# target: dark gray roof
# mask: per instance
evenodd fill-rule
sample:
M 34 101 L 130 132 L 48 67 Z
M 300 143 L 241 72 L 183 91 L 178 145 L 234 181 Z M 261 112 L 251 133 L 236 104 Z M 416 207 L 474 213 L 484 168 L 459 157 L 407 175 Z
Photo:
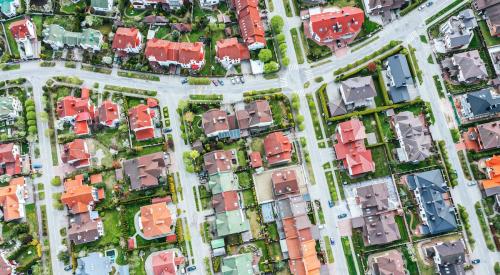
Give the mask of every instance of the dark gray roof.
M 378 11 L 379 10 L 387 11 L 401 8 L 405 3 L 407 1 L 403 0 L 369 0 L 368 5 L 370 9 Z
M 478 91 L 468 93 L 466 96 L 466 101 L 470 104 L 470 108 L 474 116 L 479 116 L 489 114 L 494 114 L 500 111 L 500 97 L 492 95 L 491 89 L 483 89 Z
M 439 256 L 441 260 L 441 263 L 438 267 L 441 274 L 449 274 L 453 275 L 455 274 L 460 275 L 465 273 L 463 265 L 465 260 L 465 247 L 461 239 L 453 242 L 445 242 L 441 244 L 434 246 L 435 251 Z
M 341 92 L 346 102 L 354 102 L 371 98 L 375 97 L 377 94 L 372 77 L 370 75 L 365 77 L 358 77 L 350 78 L 346 80 L 341 82 Z
M 403 147 L 408 157 L 408 161 L 412 162 L 421 161 L 425 159 L 431 155 L 432 143 L 430 134 L 422 118 L 414 116 L 412 112 L 407 111 L 403 111 L 394 116 L 393 117 L 394 123 L 399 129 L 404 147 Z
M 346 106 L 342 100 L 337 101 L 339 102 L 329 102 L 328 107 L 329 107 L 329 111 L 331 116 L 338 116 L 346 114 L 347 112 Z
M 364 221 L 363 234 L 367 242 L 365 243 L 368 245 L 377 245 L 390 243 L 397 240 L 401 239 L 400 233 L 394 217 L 394 213 L 384 213 L 379 215 L 369 216 L 365 216 Z
M 457 227 L 454 208 L 448 205 L 443 198 L 443 196 L 448 190 L 440 169 L 433 170 L 409 175 L 407 179 L 410 190 L 418 190 L 421 197 L 421 206 L 424 210 L 427 217 L 427 224 L 426 226 L 430 234 L 435 234 L 449 232 L 456 229 Z
M 463 34 L 459 33 L 459 34 L 450 35 L 449 39 L 451 48 L 456 48 L 464 46 L 468 44 L 470 40 L 471 36 L 471 34 Z
M 405 86 L 413 83 L 411 74 L 406 58 L 403 54 L 397 54 L 388 58 L 388 65 L 390 69 L 393 81 L 394 81 L 394 86 L 399 87 Z
M 397 87 L 391 86 L 389 90 L 389 92 L 391 99 L 393 102 L 394 103 L 398 103 L 402 102 L 407 101 L 410 99 L 409 92 L 406 86 Z

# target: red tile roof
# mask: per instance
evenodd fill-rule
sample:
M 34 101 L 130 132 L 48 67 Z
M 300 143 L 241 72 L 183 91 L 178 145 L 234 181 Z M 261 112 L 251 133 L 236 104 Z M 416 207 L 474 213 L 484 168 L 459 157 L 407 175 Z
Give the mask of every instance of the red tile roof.
M 261 43 L 265 46 L 266 45 L 265 34 L 262 22 L 260 16 L 258 8 L 258 0 L 233 0 L 233 3 L 236 9 L 236 12 L 238 16 L 238 20 L 242 37 L 246 44 L 249 46 L 255 43 Z
M 262 159 L 260 152 L 252 152 L 249 157 L 250 157 L 251 167 L 253 168 L 257 168 L 262 167 L 263 164 Z
M 69 163 L 77 168 L 82 167 L 88 166 L 90 163 L 90 155 L 88 149 L 86 145 L 85 140 L 81 139 L 76 139 L 64 145 L 64 149 L 61 158 L 64 163 Z
M 100 174 L 94 174 L 90 176 L 90 183 L 93 184 L 98 184 L 103 182 L 103 178 L 102 174 L 98 173 Z
M 141 104 L 129 109 L 129 116 L 130 128 L 135 132 L 136 140 L 145 140 L 149 139 L 154 138 L 154 131 L 152 119 L 152 115 L 149 110 L 148 106 L 144 105 L 145 104 Z
M 216 42 L 216 54 L 217 58 L 222 59 L 226 57 L 232 60 L 236 60 L 237 59 L 242 60 L 246 60 L 250 58 L 250 54 L 247 46 L 238 42 L 237 38 L 230 38 L 228 39 L 223 39 Z
M 204 61 L 204 54 L 203 43 L 201 42 L 187 43 L 189 42 L 174 42 L 153 38 L 147 42 L 145 53 L 146 57 L 151 60 L 150 57 L 159 62 L 163 61 L 164 62 L 168 61 L 172 62 L 176 62 L 187 65 L 193 62 L 198 63 Z M 191 67 L 196 70 L 200 67 Z M 197 66 L 196 64 L 192 64 L 192 66 Z
M 334 145 L 334 147 L 337 159 L 342 160 L 345 168 L 349 170 L 349 175 L 354 176 L 375 171 L 375 165 L 372 159 L 371 151 L 367 150 L 364 143 L 364 139 L 366 138 L 365 128 L 362 123 L 362 122 L 357 119 L 353 119 L 340 123 L 337 127 L 337 131 L 336 138 L 338 143 Z
M 81 93 L 81 98 L 77 98 L 72 96 L 67 96 L 65 97 L 57 103 L 57 113 L 59 118 L 73 117 L 75 119 L 74 126 L 74 132 L 78 135 L 84 135 L 89 133 L 89 124 L 94 118 L 94 107 L 91 103 L 89 99 L 89 90 L 83 87 Z
M 159 253 L 152 256 L 152 263 L 153 275 L 173 275 L 177 274 L 178 266 L 184 263 L 184 257 L 180 256 L 181 257 L 176 257 L 173 250 L 163 251 Z
M 232 161 L 235 157 L 232 155 L 232 151 L 217 150 L 207 153 L 203 156 L 204 160 L 204 165 L 209 175 L 231 171 L 232 165 Z
M 124 50 L 127 48 L 134 48 L 138 47 L 141 43 L 140 33 L 138 29 L 134 28 L 125 28 L 122 27 L 118 28 L 114 36 L 112 47 L 113 50 Z
M 275 132 L 266 136 L 264 140 L 264 146 L 267 160 L 269 165 L 272 165 L 291 161 L 292 151 L 292 144 L 289 139 L 289 138 L 285 136 L 282 132 Z
M 68 207 L 69 211 L 73 214 L 83 213 L 89 211 L 89 207 L 93 207 L 92 206 L 96 198 L 93 197 L 93 188 L 88 185 L 82 183 L 84 178 L 82 174 L 81 174 L 72 179 L 67 179 L 64 183 L 64 188 L 65 190 L 61 197 L 61 201 Z
M 16 40 L 20 40 L 28 38 L 32 38 L 30 32 L 28 25 L 29 24 L 31 23 L 29 19 L 25 17 L 25 19 L 17 21 L 14 22 L 10 24 L 10 31 Z M 35 27 L 36 28 L 34 24 L 32 24 L 33 27 L 33 31 L 37 32 L 36 31 Z M 33 37 L 36 38 L 36 37 L 37 36 Z
M 311 32 L 320 39 L 320 42 L 324 42 L 333 41 L 346 38 L 348 37 L 353 39 L 360 31 L 364 21 L 364 14 L 363 10 L 355 7 L 345 7 L 338 11 L 334 12 L 330 11 L 314 14 L 310 16 L 310 24 Z
M 120 116 L 119 109 L 118 105 L 117 104 L 112 102 L 112 101 L 107 100 L 102 102 L 98 109 L 98 118 L 100 122 L 101 123 L 109 127 L 112 127 L 118 121 Z
M 212 204 L 214 208 L 216 213 L 218 213 L 235 210 L 239 209 L 239 202 L 238 193 L 235 191 L 227 191 L 225 192 L 224 192 L 213 195 L 212 200 Z
M 149 108 L 154 108 L 158 106 L 158 101 L 156 99 L 152 98 L 147 98 L 147 104 Z
M 0 175 L 5 174 L 12 176 L 13 175 L 20 174 L 22 171 L 21 163 L 21 159 L 18 151 L 19 147 L 15 146 L 14 143 L 9 143 L 5 144 L 0 144 Z
M 167 234 L 171 232 L 172 221 L 172 217 L 170 211 L 166 203 L 158 203 L 140 207 L 140 220 L 144 236 L 151 238 L 162 236 Z
M 25 184 L 24 177 L 18 177 L 10 180 L 9 185 L 4 187 L 0 187 L 0 205 L 3 211 L 3 217 L 5 221 L 9 221 L 19 219 L 25 217 L 24 208 L 24 202 L 20 203 L 20 199 L 24 201 L 24 188 Z

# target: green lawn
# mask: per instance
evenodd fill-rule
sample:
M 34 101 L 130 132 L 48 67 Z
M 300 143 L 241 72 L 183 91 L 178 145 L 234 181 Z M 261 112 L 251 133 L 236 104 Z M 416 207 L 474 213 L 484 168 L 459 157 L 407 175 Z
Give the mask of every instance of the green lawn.
M 241 188 L 245 188 L 252 187 L 253 185 L 253 181 L 250 172 L 244 171 L 245 172 L 241 172 L 237 173 L 237 174 L 239 185 Z
M 239 166 L 242 167 L 246 167 L 247 165 L 247 159 L 245 151 L 241 150 L 238 150 L 237 153 L 237 157 Z
M 308 103 L 309 108 L 313 123 L 316 137 L 317 140 L 322 140 L 323 138 L 323 134 L 321 130 L 319 115 L 316 108 L 316 104 L 314 100 L 314 98 L 311 93 L 307 94 L 306 95 L 306 96 Z
M 85 1 L 81 1 L 77 3 L 71 3 L 73 4 L 61 6 L 60 11 L 63 13 L 70 14 L 74 14 L 78 13 L 84 9 L 86 5 L 86 3 Z
M 334 258 L 333 253 L 331 246 L 330 241 L 328 236 L 324 236 L 324 241 L 326 248 L 328 263 L 330 263 L 330 264 L 334 262 Z
M 286 16 L 288 17 L 292 17 L 293 15 L 292 9 L 290 4 L 289 0 L 283 0 L 283 4 L 285 9 Z
M 326 171 L 325 174 L 331 198 L 333 202 L 339 201 L 338 200 L 337 189 L 336 189 L 332 172 L 330 171 Z
M 243 196 L 243 199 L 245 207 L 248 207 L 256 205 L 257 203 L 255 199 L 253 189 L 247 189 L 242 192 Z
M 384 146 L 378 146 L 369 148 L 372 154 L 372 158 L 375 163 L 375 172 L 366 174 L 362 176 L 354 178 L 349 177 L 347 171 L 340 171 L 341 177 L 341 182 L 355 183 L 367 180 L 386 176 L 390 175 L 389 163 L 387 159 L 385 151 Z
M 500 37 L 492 37 L 490 33 L 489 29 L 486 22 L 483 20 L 482 20 L 478 22 L 480 29 L 483 35 L 483 37 L 488 47 L 493 46 L 500 44 Z
M 26 215 L 26 219 L 28 222 L 30 228 L 30 232 L 32 232 L 34 236 L 38 236 L 38 223 L 36 211 L 36 207 L 34 203 L 33 203 L 25 206 Z
M 18 59 L 20 58 L 20 54 L 18 49 L 17 44 L 12 34 L 9 30 L 11 23 L 18 21 L 20 20 L 10 20 L 12 21 L 8 21 L 5 23 L 5 27 L 6 31 L 5 31 L 7 38 L 8 43 L 12 53 L 12 57 Z
M 299 36 L 298 32 L 296 28 L 291 28 L 290 31 L 292 37 L 293 43 L 294 48 L 298 64 L 303 64 L 304 62 L 304 56 L 300 45 Z
M 344 254 L 346 258 L 348 269 L 350 275 L 355 275 L 357 274 L 356 271 L 354 260 L 350 246 L 348 237 L 342 237 L 341 240 L 344 253 Z

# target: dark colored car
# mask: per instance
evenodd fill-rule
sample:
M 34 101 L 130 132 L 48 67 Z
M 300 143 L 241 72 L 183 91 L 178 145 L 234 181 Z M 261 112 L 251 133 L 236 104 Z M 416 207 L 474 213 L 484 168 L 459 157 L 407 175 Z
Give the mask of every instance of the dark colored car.
M 185 78 L 180 82 L 183 84 L 184 84 L 188 83 L 188 79 L 186 78 Z
M 218 82 L 222 87 L 224 84 L 225 83 L 221 80 L 218 80 Z
M 346 213 L 341 213 L 343 214 L 338 215 L 338 219 L 342 219 L 348 216 L 347 215 Z
M 186 272 L 191 272 L 196 270 L 196 266 L 190 266 L 189 267 L 188 266 L 186 270 L 188 271 Z
M 244 79 L 241 75 L 239 78 L 240 79 L 241 83 L 245 83 Z
M 330 201 L 329 199 L 328 204 L 331 209 L 334 205 L 334 202 L 331 200 Z
M 217 82 L 214 80 L 212 80 L 212 83 L 216 86 L 220 85 L 217 83 L 219 82 Z
M 475 259 L 470 262 L 473 264 L 479 264 L 480 263 L 480 259 Z

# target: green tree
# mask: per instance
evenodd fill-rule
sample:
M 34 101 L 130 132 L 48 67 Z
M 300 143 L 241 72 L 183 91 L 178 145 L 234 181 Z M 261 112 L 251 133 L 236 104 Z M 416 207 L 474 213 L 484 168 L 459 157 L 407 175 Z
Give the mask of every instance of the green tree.
M 282 58 L 282 63 L 284 66 L 288 66 L 290 62 L 289 58 L 286 56 Z
M 192 123 L 194 119 L 194 115 L 193 113 L 189 111 L 190 112 L 186 112 L 184 115 L 184 121 L 188 123 Z
M 500 275 L 500 263 L 498 262 L 496 262 L 494 266 L 494 271 L 496 275 Z
M 54 177 L 51 181 L 51 184 L 54 186 L 60 186 L 61 184 L 61 180 L 59 176 Z
M 200 153 L 196 150 L 192 150 L 189 152 L 189 156 L 192 160 L 196 160 L 200 155 Z
M 272 56 L 272 53 L 270 49 L 265 48 L 260 50 L 258 56 L 259 60 L 265 63 L 271 60 Z
M 36 113 L 32 111 L 30 112 L 28 112 L 26 116 L 28 120 L 32 120 L 36 119 Z
M 265 64 L 264 67 L 264 73 L 271 73 L 275 72 L 279 70 L 279 66 L 276 62 L 272 61 L 269 61 L 271 62 Z
M 273 30 L 277 33 L 281 33 L 282 29 L 284 25 L 284 21 L 282 17 L 278 15 L 276 15 L 271 18 L 271 26 Z
M 281 33 L 277 35 L 276 38 L 276 39 L 279 45 L 280 44 L 285 43 L 285 35 L 282 33 Z

